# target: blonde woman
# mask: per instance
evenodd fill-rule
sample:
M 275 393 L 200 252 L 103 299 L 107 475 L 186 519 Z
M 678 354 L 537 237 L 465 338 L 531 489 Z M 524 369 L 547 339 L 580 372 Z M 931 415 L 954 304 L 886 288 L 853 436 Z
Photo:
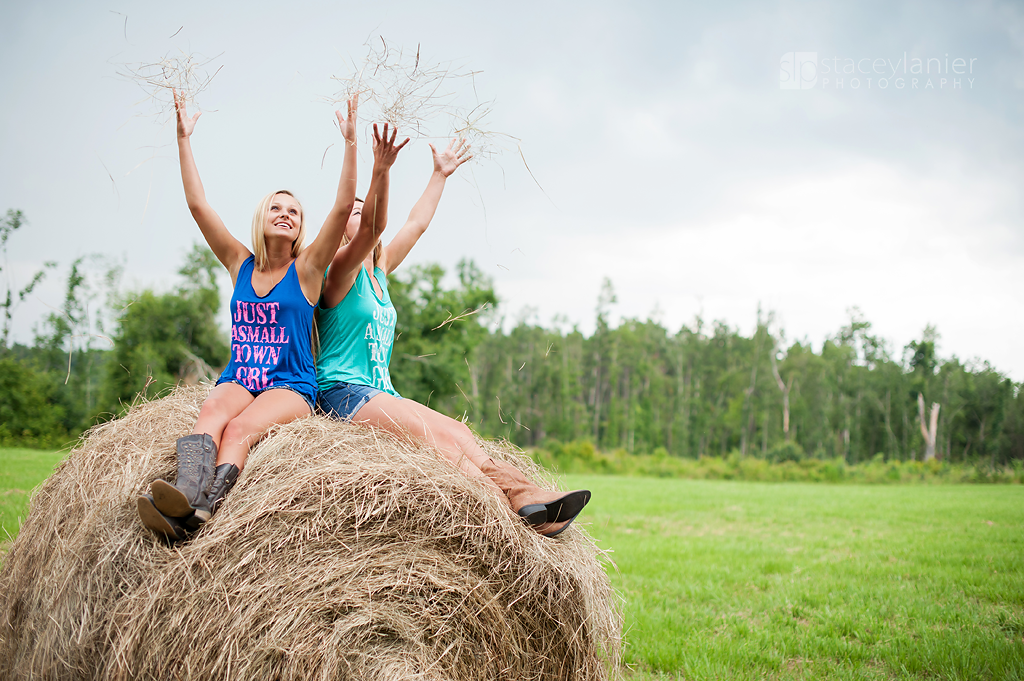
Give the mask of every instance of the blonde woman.
M 311 341 L 314 310 L 327 269 L 344 236 L 356 195 L 356 99 L 348 103 L 348 117 L 335 113 L 346 144 L 342 171 L 335 200 L 319 234 L 308 247 L 302 248 L 307 225 L 302 206 L 292 193 L 284 190 L 270 193 L 257 205 L 252 224 L 252 252 L 232 235 L 208 202 L 192 152 L 191 137 L 200 113 L 189 118 L 183 98 L 175 91 L 178 148 L 183 188 L 190 211 L 211 250 L 230 274 L 234 288 L 230 306 L 232 318 L 230 362 L 202 407 L 192 434 L 177 440 L 178 474 L 174 484 L 159 479 L 152 483 L 151 494 L 138 497 L 140 520 L 154 532 L 178 542 L 207 522 L 238 477 L 250 450 L 271 427 L 312 413 L 317 390 Z M 356 232 L 374 232 L 373 224 L 357 224 Z

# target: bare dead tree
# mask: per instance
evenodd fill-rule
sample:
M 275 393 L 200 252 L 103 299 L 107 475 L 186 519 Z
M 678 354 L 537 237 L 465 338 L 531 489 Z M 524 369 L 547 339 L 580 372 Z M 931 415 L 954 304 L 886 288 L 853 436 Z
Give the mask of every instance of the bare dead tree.
M 758 365 L 764 336 L 768 334 L 768 326 L 771 321 L 771 314 L 767 322 L 762 323 L 761 310 L 759 305 L 757 316 L 756 348 L 751 371 L 751 380 L 749 388 L 744 390 L 744 414 L 749 416 L 749 422 L 741 433 L 741 456 L 747 456 L 748 439 L 752 438 L 756 426 L 754 409 L 751 405 L 751 401 L 756 389 L 756 381 Z
M 923 393 L 918 392 L 919 422 L 921 430 L 925 443 L 924 461 L 929 461 L 935 458 L 938 421 L 940 406 L 938 403 L 932 403 L 930 412 L 930 416 L 927 426 L 925 418 L 925 404 Z
M 790 439 L 790 411 L 789 398 L 794 379 L 792 374 L 787 382 L 784 382 L 780 375 L 777 365 L 776 355 L 778 351 L 778 346 L 776 345 L 770 354 L 771 368 L 777 385 L 782 393 L 783 401 L 783 424 L 784 438 L 787 443 Z
M 205 360 L 186 349 L 184 352 L 185 357 L 180 365 L 177 373 L 177 377 L 180 382 L 186 385 L 196 385 L 201 383 L 215 380 L 220 372 L 209 365 Z

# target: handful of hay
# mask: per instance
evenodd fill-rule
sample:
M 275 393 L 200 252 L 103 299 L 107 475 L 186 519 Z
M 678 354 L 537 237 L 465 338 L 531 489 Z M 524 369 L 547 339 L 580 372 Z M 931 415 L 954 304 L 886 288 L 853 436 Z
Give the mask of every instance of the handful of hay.
M 450 679 L 604 679 L 617 673 L 621 622 L 594 544 L 577 524 L 554 540 L 541 537 L 514 518 L 492 492 L 458 472 L 429 448 L 373 430 L 320 418 L 306 418 L 276 429 L 251 453 L 246 470 L 212 521 L 193 539 L 172 549 L 154 538 L 137 519 L 135 498 L 155 478 L 175 475 L 174 439 L 189 432 L 208 389 L 180 388 L 166 398 L 135 407 L 125 417 L 93 430 L 34 495 L 32 510 L 0 572 L 0 679 Z M 502 447 L 484 442 L 490 453 L 540 472 Z

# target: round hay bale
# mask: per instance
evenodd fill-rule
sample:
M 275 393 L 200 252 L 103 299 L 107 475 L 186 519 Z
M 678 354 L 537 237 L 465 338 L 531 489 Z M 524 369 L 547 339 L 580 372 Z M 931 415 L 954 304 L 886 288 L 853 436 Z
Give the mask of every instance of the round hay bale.
M 511 515 L 494 494 L 450 466 L 428 447 L 376 430 L 311 416 L 276 429 L 252 451 L 243 475 L 213 520 L 192 541 L 170 548 L 148 533 L 137 517 L 135 498 L 155 479 L 175 474 L 174 440 L 190 431 L 209 387 L 180 388 L 163 399 L 135 406 L 122 418 L 93 429 L 34 495 L 31 511 L 0 571 L 0 679 L 361 679 L 574 679 L 602 679 L 618 675 L 621 620 L 595 544 L 577 523 L 554 540 L 537 535 Z M 541 480 L 544 473 L 506 447 L 483 441 L 490 454 L 510 461 Z

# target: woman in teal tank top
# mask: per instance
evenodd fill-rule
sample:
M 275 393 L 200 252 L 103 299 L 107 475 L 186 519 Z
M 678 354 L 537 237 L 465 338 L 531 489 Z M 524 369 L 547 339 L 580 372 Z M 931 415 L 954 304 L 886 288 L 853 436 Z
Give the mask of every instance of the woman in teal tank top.
M 431 146 L 434 168 L 426 189 L 413 208 L 406 223 L 386 248 L 381 245 L 379 232 L 372 235 L 349 231 L 328 272 L 318 315 L 320 350 L 317 362 L 317 379 L 320 389 L 319 406 L 331 416 L 392 430 L 404 430 L 431 443 L 456 467 L 485 484 L 508 501 L 509 506 L 539 533 L 553 537 L 567 528 L 590 499 L 590 491 L 580 490 L 566 493 L 541 489 L 512 465 L 487 457 L 466 425 L 410 400 L 402 399 L 392 386 L 388 366 L 393 345 L 396 314 L 388 293 L 386 277 L 400 265 L 428 227 L 438 205 L 447 178 L 471 156 L 463 141 L 453 140 L 442 153 Z M 375 162 L 372 180 L 377 188 L 374 201 L 354 208 L 375 214 L 374 224 L 386 224 L 389 172 Z
M 367 386 L 396 397 L 401 397 L 392 385 L 388 368 L 393 344 L 397 315 L 389 295 L 386 275 L 380 267 L 374 267 L 373 282 L 367 270 L 361 267 L 349 292 L 337 305 L 326 309 L 321 307 L 318 314 L 318 331 L 322 341 L 317 363 L 317 381 L 321 393 L 328 391 L 339 382 Z

